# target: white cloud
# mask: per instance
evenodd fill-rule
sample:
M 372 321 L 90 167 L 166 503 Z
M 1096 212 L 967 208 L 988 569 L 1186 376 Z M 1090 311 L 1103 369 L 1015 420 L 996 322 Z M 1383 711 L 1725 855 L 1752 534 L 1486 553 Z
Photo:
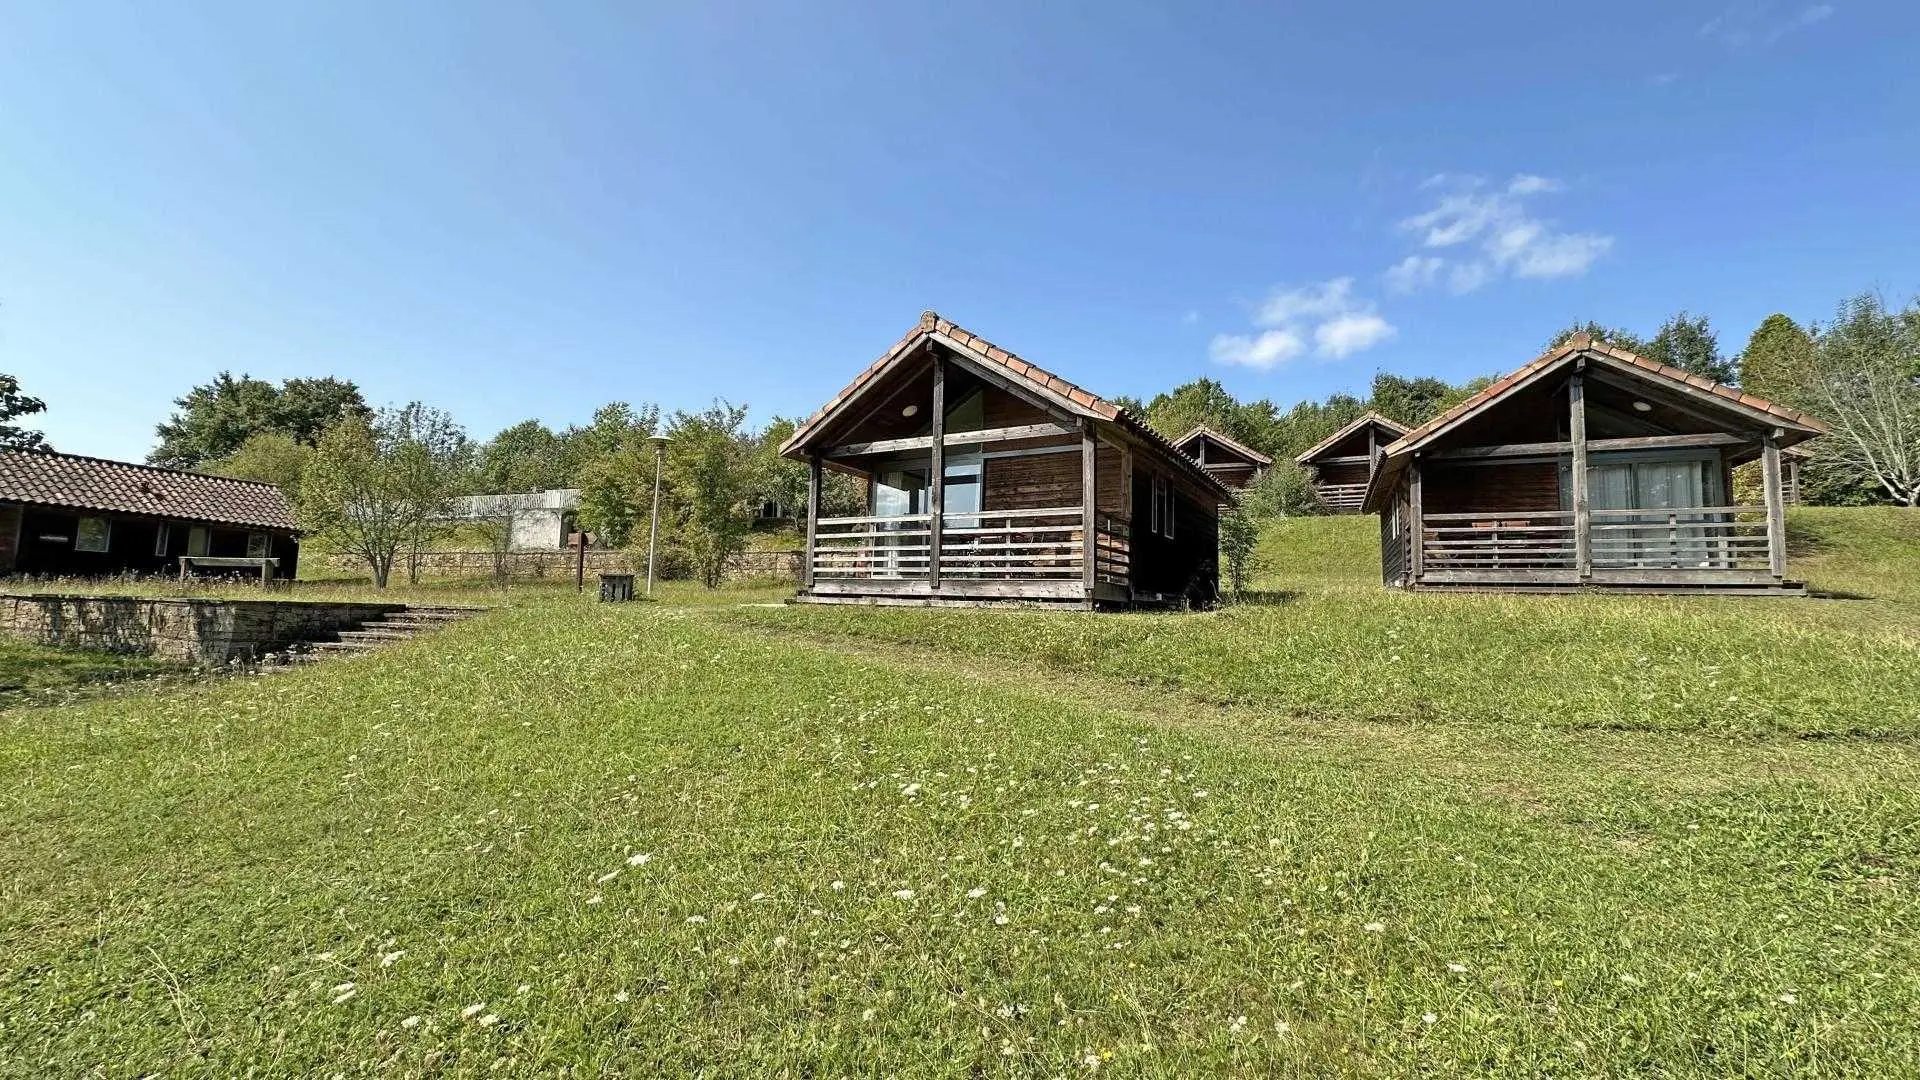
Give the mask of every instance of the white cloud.
M 1416 254 L 1408 256 L 1386 272 L 1385 279 L 1388 290 L 1399 293 L 1415 292 L 1430 286 L 1434 283 L 1445 264 L 1445 260 L 1437 256 L 1424 256 Z
M 1267 370 L 1296 357 L 1305 351 L 1305 342 L 1296 331 L 1285 329 L 1266 330 L 1256 336 L 1219 334 L 1214 337 L 1210 346 L 1211 357 L 1218 363 Z
M 1430 209 L 1400 221 L 1400 230 L 1418 235 L 1421 247 L 1432 249 L 1477 245 L 1478 257 L 1454 259 L 1447 275 L 1447 287 L 1458 295 L 1476 290 L 1501 273 L 1527 278 L 1549 278 L 1581 274 L 1612 247 L 1612 238 L 1601 234 L 1560 232 L 1532 211 L 1531 199 L 1560 191 L 1563 185 L 1556 179 L 1530 174 L 1516 174 L 1503 186 L 1496 188 L 1477 178 L 1446 178 L 1444 173 L 1422 185 L 1423 190 L 1439 185 L 1449 189 Z M 1407 291 L 1438 281 L 1441 266 L 1436 255 L 1429 264 L 1414 254 L 1386 271 L 1388 286 Z
M 1492 278 L 1492 270 L 1484 261 L 1454 264 L 1448 276 L 1448 289 L 1458 296 L 1477 290 Z
M 1699 38 L 1715 42 L 1734 52 L 1751 52 L 1771 46 L 1786 36 L 1816 25 L 1832 17 L 1837 9 L 1833 4 L 1789 5 L 1770 0 L 1743 0 L 1728 7 L 1718 16 L 1701 25 L 1696 33 Z
M 1324 359 L 1340 360 L 1392 338 L 1398 331 L 1374 310 L 1374 304 L 1355 295 L 1352 277 L 1341 277 L 1301 287 L 1277 289 L 1253 311 L 1254 334 L 1216 334 L 1209 349 L 1215 362 L 1268 370 L 1306 354 L 1311 340 L 1313 354 Z
M 1398 331 L 1383 318 L 1370 312 L 1353 312 L 1335 316 L 1316 327 L 1314 333 L 1317 355 L 1334 359 L 1341 359 L 1374 346 L 1393 337 Z
M 1319 284 L 1285 291 L 1277 291 L 1262 304 L 1255 315 L 1255 323 L 1262 326 L 1281 326 L 1301 320 L 1325 317 L 1343 313 L 1353 306 L 1351 295 L 1352 277 L 1340 277 Z

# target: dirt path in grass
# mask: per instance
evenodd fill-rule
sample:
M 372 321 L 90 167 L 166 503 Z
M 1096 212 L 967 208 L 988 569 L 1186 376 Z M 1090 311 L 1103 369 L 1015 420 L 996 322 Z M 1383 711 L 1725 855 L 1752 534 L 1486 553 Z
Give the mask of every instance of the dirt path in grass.
M 927 646 L 739 622 L 721 616 L 713 621 L 731 631 L 829 651 L 895 669 L 930 672 L 1021 695 L 1062 702 L 1219 739 L 1258 753 L 1335 753 L 1353 765 L 1386 767 L 1466 784 L 1493 799 L 1526 808 L 1550 799 L 1598 793 L 1625 783 L 1689 798 L 1761 782 L 1806 782 L 1829 788 L 1867 787 L 1892 782 L 1920 784 L 1920 746 L 1871 740 L 1733 739 L 1703 733 L 1402 721 L 1301 715 L 1293 711 L 1203 701 L 1178 690 L 1086 672 L 1007 662 Z

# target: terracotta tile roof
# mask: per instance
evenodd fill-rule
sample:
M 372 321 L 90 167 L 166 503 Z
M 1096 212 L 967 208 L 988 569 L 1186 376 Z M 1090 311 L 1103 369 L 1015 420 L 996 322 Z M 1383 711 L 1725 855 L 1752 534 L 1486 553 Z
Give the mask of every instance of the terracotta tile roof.
M 1197 437 L 1204 436 L 1260 465 L 1272 464 L 1270 457 L 1205 425 L 1198 425 L 1177 439 L 1171 441 L 1174 446 L 1185 454 L 1187 445 Z
M 1409 429 L 1404 425 L 1385 417 L 1375 411 L 1369 411 L 1295 457 L 1296 463 L 1304 464 L 1366 425 L 1371 424 L 1378 426 L 1391 433 L 1397 438 L 1405 435 Z
M 1805 414 L 1680 369 L 1648 360 L 1629 351 L 1593 339 L 1582 331 L 1562 345 L 1549 350 L 1519 369 L 1501 378 L 1459 404 L 1408 432 L 1386 449 L 1390 456 L 1398 454 L 1451 426 L 1456 421 L 1545 369 L 1579 352 L 1605 356 L 1699 391 L 1704 391 L 1751 409 L 1772 415 L 1787 423 L 1821 433 L 1828 431 L 1823 423 Z
M 289 503 L 278 487 L 267 483 L 205 475 L 102 459 L 54 453 L 0 450 L 0 502 L 17 502 L 85 511 L 131 514 L 277 530 L 294 530 L 296 526 Z
M 1118 406 L 1062 378 L 927 310 L 923 312 L 919 323 L 804 422 L 781 447 L 781 454 L 790 454 L 807 444 L 822 423 L 904 355 L 920 340 L 933 336 L 962 352 L 972 360 L 994 366 L 1042 396 L 1052 398 L 1072 412 L 1119 425 L 1166 450 L 1170 459 L 1196 480 L 1219 493 L 1230 496 L 1232 492 L 1183 453 L 1161 433 Z
M 1804 431 L 1808 437 L 1829 432 L 1825 424 L 1814 417 L 1683 370 L 1646 359 L 1630 351 L 1594 339 L 1582 331 L 1455 406 L 1410 431 L 1385 448 L 1386 464 L 1374 471 L 1364 497 L 1363 510 L 1375 510 L 1378 496 L 1398 474 L 1400 460 L 1415 449 L 1535 376 L 1580 353 L 1607 358 L 1684 387 L 1693 394 L 1711 394 L 1741 408 L 1765 414 Z

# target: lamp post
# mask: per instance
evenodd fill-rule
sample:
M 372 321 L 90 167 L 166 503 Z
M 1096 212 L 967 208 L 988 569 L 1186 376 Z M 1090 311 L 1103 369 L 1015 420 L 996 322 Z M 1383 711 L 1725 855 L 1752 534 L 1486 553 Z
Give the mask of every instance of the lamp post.
M 655 576 L 655 564 L 657 548 L 657 537 L 664 452 L 669 439 L 663 435 L 654 435 L 651 440 L 653 445 L 656 468 L 649 535 L 649 549 L 647 571 L 646 598 L 651 599 Z

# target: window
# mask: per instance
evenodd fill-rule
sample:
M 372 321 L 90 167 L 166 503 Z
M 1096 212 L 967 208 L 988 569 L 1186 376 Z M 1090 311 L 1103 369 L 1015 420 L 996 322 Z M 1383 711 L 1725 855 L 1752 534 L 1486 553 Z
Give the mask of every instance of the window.
M 1162 505 L 1162 478 L 1157 474 L 1152 474 L 1149 479 L 1150 489 L 1150 501 L 1149 532 L 1155 535 L 1160 534 L 1162 527 L 1161 523 Z
M 164 522 L 157 525 L 154 552 L 155 557 L 165 557 L 168 553 L 168 548 L 170 537 L 170 525 Z
M 270 537 L 264 533 L 249 533 L 247 540 L 247 558 L 265 558 L 269 555 L 270 543 Z
M 210 532 L 205 526 L 195 526 L 190 528 L 187 553 L 190 556 L 207 556 L 209 551 Z
M 109 551 L 111 531 L 110 523 L 107 519 L 95 517 L 80 517 L 77 524 L 74 546 L 76 551 L 103 553 Z
M 1171 539 L 1175 536 L 1176 500 L 1174 490 L 1168 478 L 1155 473 L 1151 480 L 1151 499 L 1150 532 Z

